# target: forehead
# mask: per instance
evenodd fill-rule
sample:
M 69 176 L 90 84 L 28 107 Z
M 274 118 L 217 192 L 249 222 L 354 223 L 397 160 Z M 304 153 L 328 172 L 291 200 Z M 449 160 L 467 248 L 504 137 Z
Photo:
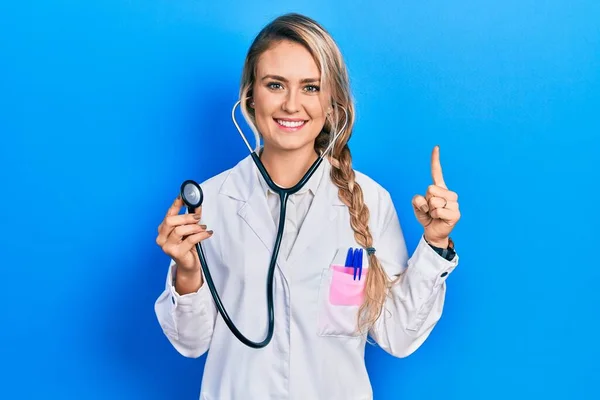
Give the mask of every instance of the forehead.
M 265 75 L 269 74 L 282 76 L 290 80 L 298 80 L 306 78 L 320 78 L 320 72 L 315 61 L 309 51 L 303 45 L 289 41 L 280 41 L 273 45 L 260 56 L 257 65 L 257 78 L 260 79 Z

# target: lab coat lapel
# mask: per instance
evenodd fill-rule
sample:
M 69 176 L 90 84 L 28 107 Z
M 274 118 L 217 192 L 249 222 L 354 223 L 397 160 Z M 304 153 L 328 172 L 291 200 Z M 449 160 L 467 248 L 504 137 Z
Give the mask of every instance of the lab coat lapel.
M 238 215 L 247 223 L 249 227 L 257 236 L 271 255 L 272 253 L 276 236 L 276 227 L 269 209 L 265 194 L 262 190 L 253 160 L 250 155 L 233 168 L 221 189 L 221 193 L 241 201 L 241 206 L 238 210 Z M 323 235 L 331 234 L 331 227 L 337 215 L 339 206 L 345 206 L 338 196 L 338 189 L 330 178 L 331 165 L 326 158 L 321 165 L 324 169 L 322 178 L 308 212 L 285 264 L 292 264 L 302 257 L 312 243 L 319 240 L 324 240 Z M 281 268 L 282 257 L 279 257 L 278 264 L 285 278 L 285 268 Z
M 260 184 L 256 184 L 252 190 L 252 192 L 247 202 L 239 209 L 238 214 L 249 226 L 259 238 L 269 252 L 272 252 L 275 240 L 276 231 L 274 222 L 269 210 L 265 195 L 266 194 L 262 192 Z
M 221 193 L 240 201 L 241 205 L 237 213 L 248 225 L 250 229 L 254 232 L 269 252 L 272 252 L 276 233 L 275 225 L 267 203 L 266 197 L 261 188 L 252 158 L 249 156 L 233 168 L 229 176 L 221 188 Z
M 315 196 L 289 255 L 287 262 L 292 264 L 301 258 L 309 246 L 314 242 L 320 240 L 324 240 L 322 236 L 328 234 L 332 231 L 327 227 L 331 227 L 338 214 L 338 208 L 344 205 L 338 196 L 338 188 L 332 181 L 330 177 L 331 164 L 325 159 L 323 163 L 324 170 L 321 182 L 318 187 Z

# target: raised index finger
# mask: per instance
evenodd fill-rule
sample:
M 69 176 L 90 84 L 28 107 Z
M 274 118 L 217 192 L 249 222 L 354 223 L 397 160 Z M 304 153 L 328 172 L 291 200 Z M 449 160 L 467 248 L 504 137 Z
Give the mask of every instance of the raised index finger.
M 435 146 L 432 153 L 431 160 L 431 170 L 433 182 L 436 186 L 439 186 L 443 188 L 447 188 L 444 181 L 442 171 L 440 160 L 440 151 L 439 146 Z

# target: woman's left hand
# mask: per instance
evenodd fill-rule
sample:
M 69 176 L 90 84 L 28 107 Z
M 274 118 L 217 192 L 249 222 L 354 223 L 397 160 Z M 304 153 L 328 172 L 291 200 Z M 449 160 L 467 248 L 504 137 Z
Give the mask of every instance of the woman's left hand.
M 439 146 L 435 146 L 432 153 L 431 160 L 431 171 L 433 180 L 433 184 L 428 187 L 425 196 L 417 195 L 413 197 L 412 203 L 415 214 L 419 222 L 423 225 L 425 232 L 425 239 L 434 246 L 444 248 L 448 247 L 450 234 L 456 224 L 460 218 L 460 214 L 457 193 L 451 191 L 447 188 L 443 178 L 439 154 Z

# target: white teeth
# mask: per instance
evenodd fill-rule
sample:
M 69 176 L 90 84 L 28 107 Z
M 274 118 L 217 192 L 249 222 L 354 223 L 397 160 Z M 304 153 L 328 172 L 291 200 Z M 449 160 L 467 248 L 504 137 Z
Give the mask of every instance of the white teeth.
M 291 121 L 277 120 L 278 124 L 279 124 L 286 127 L 293 128 L 298 127 L 304 124 L 306 122 L 304 121 Z

